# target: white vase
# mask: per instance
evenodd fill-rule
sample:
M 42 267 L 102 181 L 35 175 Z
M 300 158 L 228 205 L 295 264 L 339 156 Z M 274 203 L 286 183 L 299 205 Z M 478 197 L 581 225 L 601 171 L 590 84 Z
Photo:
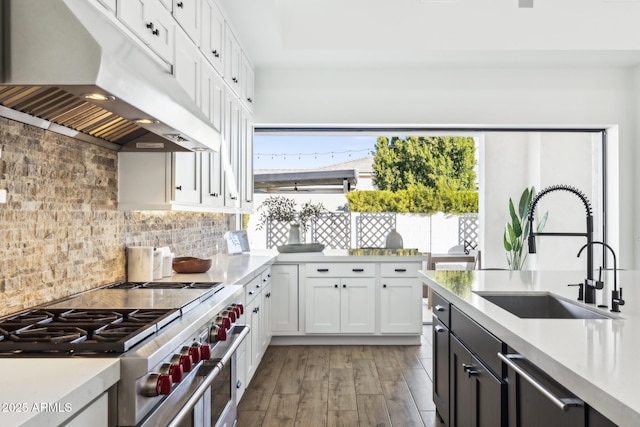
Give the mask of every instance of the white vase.
M 301 243 L 300 234 L 300 224 L 296 223 L 291 223 L 290 226 L 288 244 L 299 244 Z
M 397 229 L 392 229 L 389 233 L 386 238 L 385 247 L 388 249 L 402 249 L 403 247 L 403 241 L 402 236 L 395 230 Z

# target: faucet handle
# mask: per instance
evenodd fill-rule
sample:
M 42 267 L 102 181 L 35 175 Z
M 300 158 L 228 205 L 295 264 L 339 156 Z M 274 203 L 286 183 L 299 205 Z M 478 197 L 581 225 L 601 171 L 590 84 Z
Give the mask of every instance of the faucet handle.
M 584 294 L 583 287 L 584 285 L 581 283 L 577 283 L 579 284 L 569 284 L 566 286 L 578 286 L 579 288 L 577 301 L 581 301 L 583 300 L 583 292 Z

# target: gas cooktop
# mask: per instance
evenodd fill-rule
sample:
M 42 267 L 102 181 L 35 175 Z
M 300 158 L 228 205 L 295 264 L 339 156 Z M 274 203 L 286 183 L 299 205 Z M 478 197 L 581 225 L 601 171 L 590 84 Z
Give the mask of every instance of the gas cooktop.
M 223 286 L 223 284 L 219 282 L 119 282 L 106 286 L 105 289 L 191 289 L 214 290 L 214 292 Z
M 127 309 L 113 310 L 91 309 L 52 309 L 47 308 L 28 311 L 0 320 L 0 356 L 37 353 L 48 355 L 96 354 L 103 355 L 123 353 L 147 337 L 153 334 L 180 316 L 179 310 L 171 309 Z

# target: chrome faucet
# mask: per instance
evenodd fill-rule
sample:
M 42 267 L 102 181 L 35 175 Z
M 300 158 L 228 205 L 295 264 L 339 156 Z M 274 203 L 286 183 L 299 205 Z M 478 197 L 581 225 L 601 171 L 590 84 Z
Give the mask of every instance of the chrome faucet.
M 592 304 L 596 302 L 596 289 L 602 289 L 603 285 L 602 281 L 594 281 L 593 278 L 593 220 L 592 207 L 586 196 L 580 191 L 573 187 L 565 185 L 554 185 L 541 190 L 534 198 L 531 203 L 528 214 L 528 218 L 530 226 L 529 230 L 528 241 L 529 253 L 536 253 L 536 236 L 555 236 L 586 237 L 587 241 L 587 277 L 584 282 L 584 302 Z M 586 212 L 586 232 L 582 233 L 552 232 L 534 232 L 534 214 L 536 206 L 540 199 L 546 195 L 555 191 L 567 191 L 577 196 L 584 204 Z M 582 300 L 583 292 L 579 293 L 578 300 Z M 580 286 L 582 291 L 582 283 Z
M 619 306 L 626 304 L 623 298 L 622 300 L 622 287 L 618 291 L 617 282 L 617 258 L 615 252 L 612 247 L 605 243 L 600 241 L 595 241 L 586 244 L 578 251 L 577 257 L 580 257 L 581 253 L 587 246 L 591 246 L 595 244 L 599 244 L 608 249 L 611 253 L 613 257 L 613 261 L 614 265 L 613 269 L 614 279 L 614 289 L 612 290 L 612 294 L 611 305 L 612 307 L 610 311 L 615 312 L 620 312 Z M 599 272 L 599 276 L 598 282 L 602 283 L 601 280 L 602 267 L 600 267 Z

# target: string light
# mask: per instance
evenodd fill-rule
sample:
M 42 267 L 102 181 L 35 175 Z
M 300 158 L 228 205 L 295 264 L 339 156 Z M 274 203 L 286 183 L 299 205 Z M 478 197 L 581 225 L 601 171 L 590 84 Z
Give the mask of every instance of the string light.
M 260 159 L 260 156 L 270 157 L 273 161 L 274 158 L 281 157 L 286 160 L 287 156 L 296 156 L 300 159 L 305 156 L 313 156 L 314 159 L 316 159 L 320 156 L 326 156 L 330 155 L 332 159 L 336 155 L 344 154 L 348 154 L 348 157 L 351 158 L 353 153 L 371 152 L 371 149 L 360 149 L 358 150 L 332 151 L 326 152 L 320 152 L 298 153 L 255 153 L 257 159 Z

